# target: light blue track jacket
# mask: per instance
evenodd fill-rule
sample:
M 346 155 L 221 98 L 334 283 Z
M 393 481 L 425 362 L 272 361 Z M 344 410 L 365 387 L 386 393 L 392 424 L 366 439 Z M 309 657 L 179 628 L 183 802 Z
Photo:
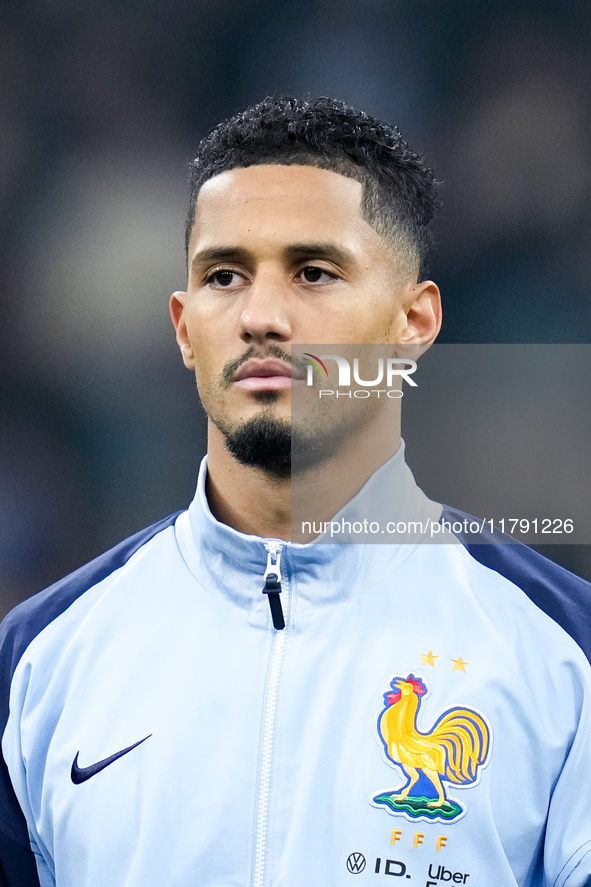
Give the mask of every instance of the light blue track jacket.
M 0 715 L 3 727 L 0 785 L 0 883 L 6 887 L 368 887 L 394 883 L 433 887 L 457 884 L 479 887 L 579 887 L 591 884 L 591 672 L 585 650 L 591 647 L 591 595 L 587 584 L 523 546 L 463 543 L 378 545 L 290 544 L 244 535 L 214 520 L 206 504 L 204 466 L 191 508 L 135 536 L 17 608 L 4 620 L 1 637 Z M 441 509 L 419 492 L 400 452 L 385 469 L 414 497 L 414 516 L 438 520 Z M 280 577 L 285 629 L 274 628 L 263 577 Z M 447 509 L 443 517 L 459 521 L 464 516 Z

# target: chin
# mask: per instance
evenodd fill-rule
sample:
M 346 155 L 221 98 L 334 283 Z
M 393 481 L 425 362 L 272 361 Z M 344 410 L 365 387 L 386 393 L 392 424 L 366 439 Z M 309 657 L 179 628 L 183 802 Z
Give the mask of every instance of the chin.
M 254 416 L 230 431 L 219 426 L 226 438 L 225 447 L 240 463 L 249 467 L 260 469 L 279 478 L 289 477 L 291 470 L 291 423 L 268 413 Z

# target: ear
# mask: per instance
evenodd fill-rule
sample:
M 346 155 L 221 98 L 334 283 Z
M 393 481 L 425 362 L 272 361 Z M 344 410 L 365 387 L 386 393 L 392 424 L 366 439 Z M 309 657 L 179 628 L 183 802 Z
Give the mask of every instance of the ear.
M 435 340 L 441 328 L 442 316 L 441 300 L 439 288 L 433 281 L 428 280 L 408 285 L 406 297 L 403 301 L 406 318 L 406 325 L 397 344 L 412 346 L 420 353 L 425 352 Z
M 172 294 L 169 305 L 172 320 L 176 333 L 176 340 L 180 348 L 184 364 L 189 369 L 194 369 L 195 366 L 193 349 L 189 337 L 185 317 L 185 310 L 186 302 L 188 297 L 186 292 L 181 291 L 177 291 Z

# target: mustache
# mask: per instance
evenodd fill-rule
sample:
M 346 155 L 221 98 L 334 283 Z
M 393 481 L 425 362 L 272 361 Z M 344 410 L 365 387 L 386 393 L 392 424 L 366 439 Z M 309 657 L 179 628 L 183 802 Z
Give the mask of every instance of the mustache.
M 222 386 L 225 388 L 230 386 L 234 380 L 234 376 L 241 366 L 249 360 L 253 358 L 262 359 L 273 357 L 284 362 L 292 367 L 292 375 L 294 370 L 303 377 L 305 376 L 307 363 L 298 357 L 292 358 L 291 354 L 286 351 L 276 344 L 269 344 L 264 350 L 253 346 L 246 351 L 243 355 L 229 362 L 224 366 L 221 376 Z

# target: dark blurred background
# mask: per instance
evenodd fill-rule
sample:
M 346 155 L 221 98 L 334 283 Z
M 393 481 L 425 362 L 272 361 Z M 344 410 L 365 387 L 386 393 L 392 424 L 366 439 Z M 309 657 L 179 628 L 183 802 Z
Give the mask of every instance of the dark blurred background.
M 556 3 L 507 0 L 302 0 L 297 4 L 248 0 L 118 0 L 81 4 L 72 0 L 43 0 L 5 7 L 0 26 L 0 365 L 0 612 L 133 532 L 190 501 L 204 445 L 204 422 L 190 375 L 183 370 L 168 319 L 169 292 L 184 287 L 183 234 L 187 166 L 201 137 L 222 118 L 269 93 L 330 94 L 398 125 L 410 144 L 427 156 L 443 184 L 444 209 L 437 225 L 438 249 L 431 272 L 443 290 L 446 315 L 442 343 L 587 343 L 591 333 L 591 166 L 589 109 L 591 96 L 591 8 L 587 0 Z M 548 553 L 590 578 L 591 560 L 586 546 L 562 546 Z

